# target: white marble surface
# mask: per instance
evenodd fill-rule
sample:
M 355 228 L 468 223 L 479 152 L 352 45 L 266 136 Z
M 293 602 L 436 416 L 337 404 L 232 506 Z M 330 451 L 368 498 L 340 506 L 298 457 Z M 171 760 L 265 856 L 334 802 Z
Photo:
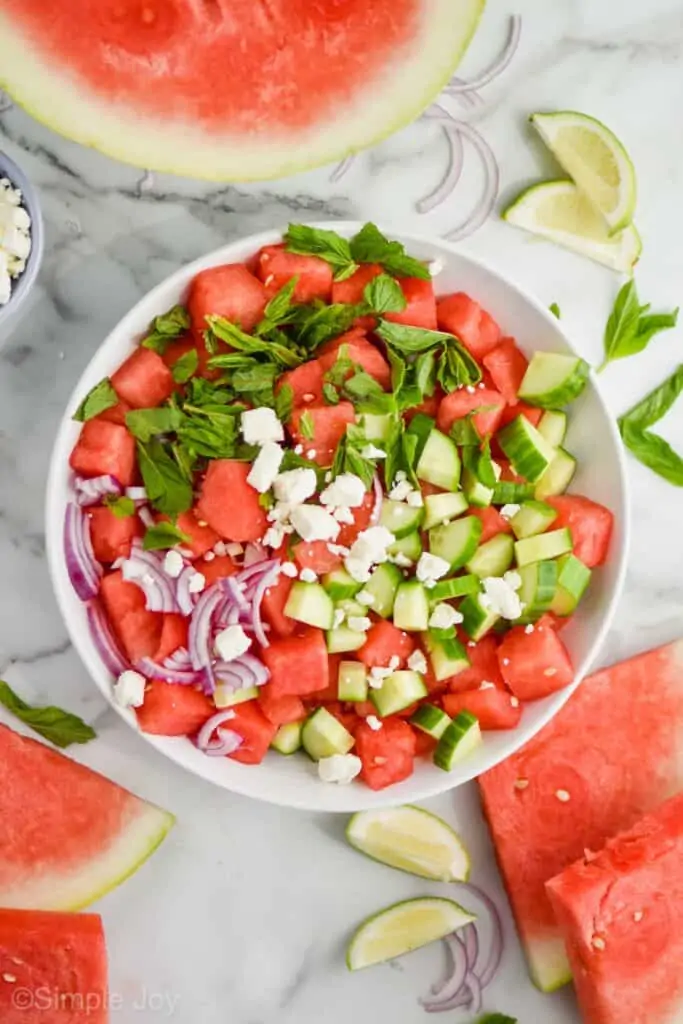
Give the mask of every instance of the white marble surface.
M 231 238 L 295 219 L 361 217 L 442 234 L 468 211 L 477 187 L 477 157 L 470 152 L 464 182 L 445 207 L 423 218 L 414 213 L 414 201 L 436 184 L 444 156 L 437 131 L 418 124 L 377 149 L 361 155 L 344 181 L 330 185 L 330 168 L 262 186 L 215 187 L 135 171 L 58 138 L 10 106 L 0 112 L 0 146 L 21 162 L 40 190 L 47 223 L 48 252 L 38 290 L 0 355 L 0 560 L 5 578 L 0 593 L 0 673 L 29 699 L 56 701 L 96 722 L 100 739 L 75 755 L 178 814 L 178 825 L 164 846 L 132 880 L 101 903 L 111 951 L 112 987 L 122 1005 L 111 1014 L 115 1024 L 171 1019 L 179 1024 L 312 1024 L 349 1020 L 371 1024 L 383 1015 L 399 1024 L 427 1020 L 416 1001 L 440 970 L 438 949 L 416 954 L 398 965 L 351 976 L 343 966 L 343 942 L 358 919 L 388 902 L 435 888 L 365 861 L 342 844 L 342 820 L 290 812 L 233 797 L 187 776 L 153 751 L 108 710 L 71 649 L 49 586 L 43 540 L 43 491 L 54 429 L 76 378 L 105 334 L 138 297 L 179 265 Z M 642 297 L 667 309 L 680 301 L 680 239 L 683 235 L 683 140 L 679 125 L 683 96 L 683 9 L 680 0 L 593 2 L 586 0 L 520 0 L 514 10 L 501 0 L 491 0 L 479 34 L 461 70 L 471 75 L 497 52 L 505 36 L 507 16 L 516 9 L 525 17 L 519 55 L 502 78 L 485 89 L 486 103 L 475 119 L 501 160 L 503 199 L 553 168 L 524 125 L 530 110 L 568 107 L 588 111 L 611 125 L 627 144 L 637 166 L 641 190 L 637 221 L 646 245 L 637 277 Z M 683 494 L 631 462 L 634 532 L 627 586 L 603 662 L 683 633 L 681 565 Z M 603 323 L 620 281 L 590 262 L 532 240 L 492 218 L 464 247 L 486 259 L 546 302 L 556 301 L 581 353 L 598 363 Z M 517 1016 L 525 1024 L 570 1024 L 579 1020 L 569 993 L 544 998 L 531 990 L 509 921 L 505 965 L 486 1006 Z M 603 377 L 604 391 L 617 415 L 677 366 L 683 346 L 683 326 L 655 341 L 649 353 L 610 368 Z M 472 788 L 432 804 L 461 827 L 476 856 L 474 876 L 504 903 Z M 683 449 L 683 408 L 669 416 L 662 431 Z

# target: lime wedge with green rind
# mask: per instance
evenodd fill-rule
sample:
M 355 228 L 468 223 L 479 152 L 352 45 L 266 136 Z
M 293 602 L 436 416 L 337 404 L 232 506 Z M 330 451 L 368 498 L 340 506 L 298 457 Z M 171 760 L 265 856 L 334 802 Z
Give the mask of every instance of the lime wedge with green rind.
M 438 940 L 474 921 L 476 917 L 452 900 L 434 897 L 426 897 L 401 902 L 393 905 L 365 920 L 354 933 L 347 949 L 347 965 L 350 970 L 357 970 L 394 959 L 414 950 Z
M 378 862 L 430 880 L 446 882 L 467 881 L 470 870 L 470 858 L 458 834 L 440 818 L 420 808 L 407 806 L 359 812 L 351 818 L 346 831 L 348 842 L 356 849 Z

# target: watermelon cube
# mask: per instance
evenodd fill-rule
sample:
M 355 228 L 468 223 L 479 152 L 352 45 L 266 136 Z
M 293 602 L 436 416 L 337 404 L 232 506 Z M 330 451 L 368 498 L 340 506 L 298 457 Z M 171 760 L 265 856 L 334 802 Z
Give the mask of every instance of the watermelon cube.
M 294 560 L 300 569 L 310 569 L 319 576 L 332 571 L 340 566 L 342 562 L 341 556 L 330 551 L 328 542 L 319 540 L 310 542 L 302 541 L 293 546 L 292 552 Z
M 206 587 L 217 580 L 233 575 L 239 570 L 237 566 L 230 556 L 218 556 L 208 562 L 204 560 L 197 568 L 205 578 L 206 583 Z
M 266 684 L 259 689 L 258 703 L 262 712 L 269 721 L 277 726 L 302 720 L 306 715 L 305 707 L 300 697 L 293 695 L 278 696 L 273 694 L 270 684 Z
M 365 642 L 357 653 L 357 658 L 369 667 L 388 667 L 393 657 L 397 657 L 399 661 L 397 668 L 402 667 L 415 649 L 416 645 L 415 640 L 406 632 L 399 629 L 389 620 L 382 620 L 373 624 L 367 633 Z
M 154 656 L 155 662 L 161 663 L 181 647 L 187 647 L 188 643 L 189 618 L 179 613 L 165 613 L 163 617 L 159 646 Z
M 335 406 L 312 405 L 296 409 L 292 416 L 290 430 L 294 445 L 301 444 L 307 457 L 323 466 L 331 465 L 337 447 L 345 433 L 347 425 L 355 422 L 355 411 L 351 402 L 343 401 Z
M 437 316 L 436 301 L 432 281 L 419 278 L 404 277 L 398 280 L 406 300 L 406 308 L 400 312 L 384 314 L 386 319 L 394 322 L 435 331 L 437 327 Z
M 274 640 L 269 647 L 263 649 L 261 653 L 262 660 L 270 671 L 270 692 L 273 697 L 287 695 L 306 696 L 325 689 L 329 683 L 329 664 L 324 635 L 320 629 L 308 628 L 291 637 Z
M 333 273 L 331 265 L 319 257 L 294 254 L 286 251 L 283 245 L 271 245 L 261 249 L 256 258 L 258 277 L 264 284 L 270 295 L 277 293 L 294 275 L 298 277 L 293 296 L 295 302 L 309 303 L 316 299 L 329 301 L 331 295 L 333 282 Z
M 263 616 L 277 637 L 288 637 L 294 632 L 297 622 L 284 614 L 284 610 L 291 590 L 293 580 L 281 574 L 275 584 L 267 589 L 262 600 L 262 610 Z
M 414 731 L 408 723 L 399 718 L 391 717 L 383 720 L 381 730 L 375 731 L 364 721 L 359 724 L 355 731 L 355 752 L 362 762 L 361 779 L 372 790 L 380 790 L 408 778 L 413 773 L 416 750 L 416 740 Z
M 263 537 L 268 527 L 266 513 L 259 501 L 259 493 L 246 481 L 252 466 L 248 463 L 224 459 L 211 461 L 202 485 L 196 512 L 200 527 L 204 522 L 221 537 L 234 542 L 256 542 Z
M 522 710 L 519 700 L 504 690 L 492 687 L 448 694 L 443 696 L 443 707 L 447 714 L 453 718 L 463 711 L 468 711 L 478 719 L 482 730 L 502 730 L 514 728 L 519 724 L 522 714 Z
M 135 709 L 139 727 L 142 731 L 150 734 L 166 736 L 194 736 L 202 726 L 217 710 L 209 697 L 191 686 L 175 684 L 156 679 L 147 684 L 144 703 L 141 707 Z
M 574 554 L 590 568 L 604 564 L 608 553 L 615 518 L 609 509 L 587 498 L 577 495 L 562 495 L 546 499 L 559 514 L 553 525 L 553 529 L 570 528 L 572 535 Z
M 515 403 L 517 399 L 517 394 L 528 365 L 528 361 L 512 338 L 504 338 L 494 349 L 484 356 L 482 361 L 489 373 L 495 387 L 503 396 L 508 403 Z
M 332 303 L 340 303 L 359 304 L 363 299 L 363 293 L 366 286 L 370 281 L 383 272 L 383 268 L 378 264 L 363 264 L 348 278 L 342 281 L 334 281 L 332 288 Z
M 189 309 L 193 333 L 198 337 L 207 329 L 206 317 L 210 315 L 220 316 L 239 325 L 244 331 L 251 331 L 262 318 L 269 296 L 265 286 L 242 264 L 228 264 L 207 269 L 196 275 L 190 287 L 187 304 Z
M 132 408 L 151 408 L 164 402 L 173 392 L 175 384 L 171 372 L 160 355 L 149 349 L 140 347 L 121 365 L 111 378 L 111 383 L 120 399 L 125 402 Z
M 457 293 L 441 298 L 437 304 L 437 319 L 439 328 L 456 336 L 477 360 L 480 360 L 495 348 L 500 340 L 500 329 L 493 319 L 482 309 L 480 305 L 464 293 Z
M 391 386 L 391 371 L 388 363 L 380 351 L 371 343 L 360 329 L 355 328 L 322 346 L 320 350 L 319 361 L 324 372 L 329 371 L 341 355 L 358 365 L 378 382 L 384 390 L 389 390 Z M 352 376 L 354 371 L 350 370 L 347 376 Z
M 228 756 L 232 759 L 247 764 L 259 764 L 264 758 L 279 726 L 265 716 L 257 701 L 250 701 L 239 705 L 234 708 L 235 715 L 228 724 L 229 729 L 242 737 L 243 743 Z
M 497 655 L 501 673 L 506 684 L 517 698 L 524 701 L 539 699 L 567 686 L 574 679 L 574 670 L 567 650 L 547 619 L 541 618 L 535 625 L 515 626 L 506 634 L 497 651 Z
M 197 510 L 193 509 L 179 514 L 176 519 L 175 524 L 180 531 L 190 538 L 190 542 L 183 542 L 183 547 L 189 549 L 194 557 L 199 558 L 212 549 L 220 540 L 219 534 L 202 520 Z M 162 514 L 157 516 L 157 521 L 171 522 L 170 517 Z
M 163 624 L 163 614 L 147 611 L 145 595 L 136 584 L 123 579 L 121 572 L 117 570 L 104 576 L 101 582 L 100 594 L 114 631 L 129 658 L 133 663 L 144 657 L 153 658 L 159 649 Z
M 283 373 L 278 382 L 277 389 L 278 393 L 284 387 L 289 386 L 293 393 L 293 404 L 295 408 L 302 405 L 315 404 L 323 404 L 323 394 L 324 372 L 319 360 L 311 360 L 292 370 Z
M 440 404 L 437 416 L 437 427 L 447 435 L 454 423 L 472 414 L 472 422 L 481 437 L 492 436 L 498 429 L 506 403 L 502 395 L 496 390 L 485 388 L 477 388 L 470 392 L 465 389 L 455 391 L 444 397 Z M 475 412 L 481 408 L 482 412 Z
M 501 533 L 511 534 L 513 531 L 509 520 L 502 516 L 499 510 L 491 506 L 481 508 L 472 507 L 468 509 L 466 514 L 478 517 L 482 523 L 482 533 L 480 539 L 480 544 L 484 544 L 493 537 Z
M 91 477 L 110 474 L 116 478 L 122 486 L 130 486 L 135 479 L 136 459 L 135 440 L 125 427 L 95 418 L 84 424 L 77 442 L 71 454 L 69 463 L 74 472 L 85 477 Z
M 136 514 L 119 518 L 108 508 L 103 506 L 89 509 L 86 514 L 89 523 L 92 546 L 96 558 L 103 563 L 110 563 L 121 557 L 125 559 L 129 556 L 133 539 L 142 536 L 144 531 L 142 523 Z
M 482 683 L 491 682 L 496 688 L 504 689 L 504 682 L 499 668 L 497 654 L 498 642 L 494 634 L 487 634 L 472 647 L 467 646 L 467 652 L 470 662 L 470 667 L 452 677 L 448 681 L 449 689 L 455 694 L 480 687 Z M 463 642 L 467 645 L 467 637 L 463 637 Z

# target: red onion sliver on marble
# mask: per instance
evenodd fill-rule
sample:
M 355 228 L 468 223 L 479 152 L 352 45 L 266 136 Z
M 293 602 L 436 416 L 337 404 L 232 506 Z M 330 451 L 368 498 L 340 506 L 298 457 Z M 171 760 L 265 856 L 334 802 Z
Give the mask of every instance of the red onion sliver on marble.
M 116 677 L 130 667 L 128 662 L 121 649 L 110 625 L 109 620 L 99 601 L 95 599 L 87 605 L 87 616 L 91 634 L 98 653 L 109 672 Z
M 198 734 L 196 740 L 197 747 L 204 753 L 210 756 L 226 756 L 238 748 L 243 743 L 243 738 L 233 731 L 219 727 L 236 716 L 234 711 L 228 709 L 215 714 L 203 725 Z
M 75 502 L 70 502 L 66 509 L 63 534 L 66 566 L 71 583 L 80 599 L 86 601 L 97 596 L 99 589 L 99 582 L 103 572 L 101 565 L 95 559 L 91 541 L 89 523 L 87 517 Z

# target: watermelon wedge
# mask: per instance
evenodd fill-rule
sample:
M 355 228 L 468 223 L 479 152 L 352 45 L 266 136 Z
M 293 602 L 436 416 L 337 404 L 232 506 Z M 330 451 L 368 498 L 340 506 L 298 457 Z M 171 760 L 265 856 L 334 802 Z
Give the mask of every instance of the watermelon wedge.
M 589 851 L 601 850 L 607 839 L 632 826 L 643 815 L 683 789 L 683 759 L 680 754 L 683 725 L 683 641 L 678 641 L 608 668 L 586 679 L 555 719 L 519 752 L 478 779 L 484 806 L 496 852 L 534 984 L 548 992 L 568 982 L 572 976 L 563 940 L 545 891 L 545 884 Z
M 87 0 L 21 0 L 0 0 L 0 85 L 39 120 L 70 138 L 138 166 L 214 180 L 249 180 L 278 177 L 340 158 L 384 137 L 418 117 L 450 79 L 477 26 L 485 0 L 321 0 L 268 0 L 268 4 L 245 0 L 151 0 L 104 5 Z
M 672 1024 L 683 1019 L 683 986 L 680 967 L 683 959 L 683 795 L 677 795 L 630 829 L 608 842 L 602 852 L 579 861 L 547 884 L 547 892 L 566 941 L 583 1020 L 588 1024 L 621 1024 L 626 1018 L 630 1024 Z
M 133 873 L 159 845 L 174 823 L 173 815 L 138 798 L 116 784 L 35 741 L 0 725 L 0 907 L 36 910 L 75 910 L 91 904 Z
M 46 912 L 31 910 L 0 909 L 0 1019 L 3 1024 L 33 1024 L 40 1021 L 51 1024 L 108 1024 L 108 976 L 105 938 L 99 915 Z

